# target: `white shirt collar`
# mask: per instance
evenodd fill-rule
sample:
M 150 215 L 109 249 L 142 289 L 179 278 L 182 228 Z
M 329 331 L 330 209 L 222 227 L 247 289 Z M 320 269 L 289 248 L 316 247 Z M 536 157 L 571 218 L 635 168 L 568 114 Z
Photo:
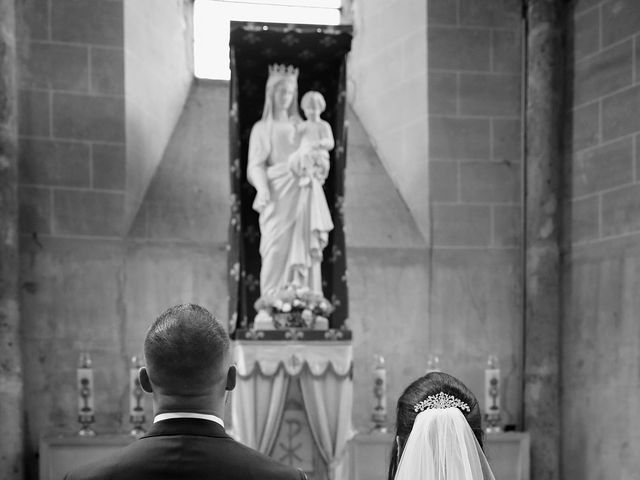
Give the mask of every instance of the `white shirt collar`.
M 183 418 L 192 418 L 206 420 L 214 422 L 220 424 L 224 429 L 224 424 L 223 420 L 216 416 L 211 414 L 204 414 L 189 412 L 170 412 L 158 414 L 154 418 L 154 423 L 170 419 Z

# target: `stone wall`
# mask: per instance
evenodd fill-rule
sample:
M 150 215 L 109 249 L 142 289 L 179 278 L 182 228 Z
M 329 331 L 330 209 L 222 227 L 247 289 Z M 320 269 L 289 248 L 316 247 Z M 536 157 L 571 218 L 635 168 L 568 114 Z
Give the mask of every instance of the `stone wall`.
M 100 433 L 127 432 L 130 428 L 128 421 L 128 370 L 131 356 L 140 354 L 146 329 L 157 315 L 171 305 L 188 302 L 200 303 L 226 321 L 226 227 L 228 222 L 227 177 L 214 174 L 228 167 L 226 123 L 215 121 L 226 115 L 228 94 L 226 86 L 221 89 L 195 84 L 176 130 L 127 237 L 86 236 L 24 233 L 21 238 L 21 302 L 26 379 L 25 385 L 29 478 L 35 478 L 38 439 L 42 434 L 72 433 L 77 429 L 75 372 L 79 351 L 91 352 L 95 374 L 96 412 L 95 430 Z M 205 134 L 209 121 L 218 124 L 216 135 Z M 147 395 L 145 407 L 149 419 L 151 415 L 150 399 Z
M 19 111 L 20 159 L 19 177 L 22 233 L 38 235 L 119 237 L 123 231 L 122 218 L 124 210 L 125 171 L 125 126 L 123 36 L 123 7 L 121 1 L 95 2 L 63 0 L 47 8 L 47 2 L 29 2 L 24 10 L 25 38 L 20 43 L 21 58 Z
M 388 387 L 388 410 L 391 424 L 396 399 L 409 382 L 423 373 L 429 352 L 425 345 L 429 324 L 427 316 L 428 257 L 425 242 L 410 212 L 370 142 L 363 126 L 351 111 L 348 117 L 350 124 L 347 165 L 345 176 L 345 232 L 350 309 L 349 327 L 353 330 L 354 358 L 354 401 L 353 418 L 356 429 L 367 433 L 371 427 L 371 413 L 374 405 L 372 372 L 374 354 L 382 354 L 386 360 Z
M 11 480 L 20 480 L 24 472 L 24 453 L 22 445 L 24 437 L 23 396 L 24 377 L 23 372 L 18 272 L 19 258 L 18 228 L 17 157 L 17 108 L 16 13 L 14 1 L 1 0 L 0 5 L 0 422 L 4 437 L 13 440 L 0 442 L 0 478 Z
M 489 355 L 498 354 L 505 379 L 504 392 L 505 423 L 519 423 L 521 413 L 522 352 L 521 281 L 521 76 L 521 6 L 519 1 L 495 0 L 488 2 L 432 0 L 425 3 L 415 2 L 372 5 L 362 2 L 354 6 L 355 38 L 350 67 L 354 85 L 351 93 L 355 110 L 413 216 L 428 247 L 414 254 L 423 266 L 422 284 L 412 293 L 426 295 L 426 309 L 416 312 L 425 333 L 415 362 L 423 362 L 431 352 L 440 355 L 443 369 L 461 377 L 483 400 L 483 369 Z M 401 384 L 424 371 L 424 363 L 421 370 L 408 367 L 392 372 Z M 400 392 L 395 387 L 389 395 L 392 403 Z M 406 340 L 403 329 L 396 329 L 401 341 Z M 401 361 L 398 357 L 387 359 L 390 363 Z
M 24 355 L 27 478 L 37 478 L 37 452 L 39 436 L 51 430 L 75 428 L 75 389 L 73 377 L 80 349 L 90 349 L 98 364 L 125 364 L 125 357 L 111 343 L 120 336 L 119 321 L 122 316 L 122 244 L 126 173 L 123 32 L 123 5 L 121 1 L 95 2 L 64 0 L 50 5 L 45 1 L 25 2 L 20 11 L 19 65 L 19 161 L 18 170 L 22 336 Z M 125 375 L 99 368 L 95 379 L 101 385 L 119 378 L 121 386 L 99 393 L 99 401 L 118 404 L 124 399 Z M 114 422 L 114 412 L 98 418 L 101 425 Z
M 522 234 L 521 177 L 521 52 L 522 38 L 521 3 L 514 0 L 493 0 L 489 2 L 430 0 L 428 13 L 429 167 L 430 172 L 429 203 L 432 216 L 432 271 L 430 348 L 443 354 L 444 367 L 459 375 L 483 401 L 484 392 L 482 371 L 490 354 L 498 355 L 504 381 L 503 390 L 504 423 L 520 424 L 522 368 L 522 307 L 521 250 Z
M 409 2 L 394 1 L 390 2 L 359 2 L 355 4 L 353 14 L 354 36 L 349 65 L 349 94 L 351 101 L 388 173 L 411 211 L 424 237 L 429 237 L 428 192 L 425 188 L 429 180 L 426 153 L 428 147 L 427 102 L 426 2 L 413 1 Z
M 632 0 L 602 1 L 578 0 L 570 14 L 571 31 L 570 40 L 571 66 L 570 100 L 567 115 L 567 200 L 565 226 L 564 282 L 565 312 L 563 326 L 563 394 L 562 407 L 563 429 L 563 468 L 565 478 L 633 478 L 640 469 L 640 459 L 634 453 L 640 449 L 640 419 L 632 413 L 640 407 L 640 364 L 637 353 L 640 348 L 640 325 L 638 321 L 640 277 L 640 173 L 639 165 L 640 113 L 640 4 Z
M 127 371 L 131 355 L 139 353 L 144 328 L 170 302 L 197 301 L 213 309 L 218 306 L 210 295 L 217 278 L 210 273 L 221 269 L 210 252 L 223 251 L 223 247 L 211 247 L 211 242 L 186 241 L 178 245 L 171 231 L 157 236 L 154 253 L 141 252 L 132 239 L 124 237 L 128 226 L 124 215 L 127 184 L 127 118 L 132 109 L 125 106 L 125 11 L 123 1 L 62 0 L 54 2 L 34 0 L 21 4 L 18 14 L 19 134 L 18 174 L 22 332 L 25 363 L 25 393 L 27 478 L 37 478 L 37 449 L 40 436 L 49 433 L 72 432 L 77 428 L 75 370 L 80 350 L 92 352 L 96 375 L 96 430 L 103 432 L 127 431 Z M 174 47 L 156 53 L 171 65 L 171 55 L 183 44 L 181 79 L 188 79 L 179 105 L 165 106 L 163 113 L 174 112 L 173 124 L 163 130 L 150 121 L 135 133 L 168 142 L 193 79 L 185 59 L 189 58 L 190 36 L 184 17 L 175 14 L 184 2 L 162 2 L 163 7 L 148 10 L 146 20 L 160 38 L 178 23 L 179 35 L 164 39 Z M 148 78 L 174 78 L 171 73 L 150 61 L 141 62 L 147 81 L 162 88 L 167 98 L 171 97 L 166 81 Z M 179 270 L 192 282 L 177 281 L 169 274 Z M 201 153 L 190 150 L 173 154 L 178 156 Z M 154 169 L 162 158 L 163 150 L 157 153 Z M 151 228 L 164 220 L 150 220 Z M 138 185 L 143 195 L 148 185 Z M 142 311 L 131 306 L 145 306 Z
M 184 106 L 193 78 L 193 5 L 191 0 L 123 0 L 124 14 L 125 70 L 124 75 L 126 94 L 126 133 L 127 173 L 125 228 L 129 228 L 144 197 L 145 192 L 160 162 Z

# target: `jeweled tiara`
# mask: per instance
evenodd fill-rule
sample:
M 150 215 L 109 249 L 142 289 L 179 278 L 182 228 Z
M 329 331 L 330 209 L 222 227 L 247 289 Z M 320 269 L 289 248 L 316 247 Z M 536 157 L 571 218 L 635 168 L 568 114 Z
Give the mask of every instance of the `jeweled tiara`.
M 419 402 L 414 405 L 414 412 L 421 412 L 427 409 L 442 409 L 454 407 L 470 412 L 470 407 L 464 402 L 452 395 L 449 395 L 443 392 L 437 393 L 439 394 L 428 396 L 426 399 Z

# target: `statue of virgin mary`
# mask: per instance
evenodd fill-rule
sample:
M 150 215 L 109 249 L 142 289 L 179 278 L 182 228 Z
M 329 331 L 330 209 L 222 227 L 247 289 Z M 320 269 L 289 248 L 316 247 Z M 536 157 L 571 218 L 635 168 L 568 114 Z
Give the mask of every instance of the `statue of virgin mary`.
M 247 178 L 257 191 L 253 207 L 259 213 L 261 269 L 260 274 L 261 296 L 275 292 L 286 286 L 308 289 L 313 292 L 322 293 L 321 267 L 323 249 L 328 244 L 328 234 L 334 228 L 322 186 L 323 179 L 314 179 L 309 183 L 301 182 L 295 165 L 291 165 L 290 158 L 300 145 L 296 129 L 302 120 L 299 113 L 297 100 L 298 94 L 297 81 L 299 70 L 291 66 L 273 65 L 269 67 L 262 118 L 252 128 L 249 143 Z

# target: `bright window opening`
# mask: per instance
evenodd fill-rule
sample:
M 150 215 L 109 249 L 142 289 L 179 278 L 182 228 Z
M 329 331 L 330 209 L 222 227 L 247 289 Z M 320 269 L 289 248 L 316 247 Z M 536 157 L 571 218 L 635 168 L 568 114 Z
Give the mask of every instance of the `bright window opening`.
M 338 25 L 340 21 L 340 12 L 341 0 L 194 0 L 194 72 L 196 77 L 200 78 L 228 80 L 230 76 L 229 61 L 230 20 L 247 21 L 331 25 Z

